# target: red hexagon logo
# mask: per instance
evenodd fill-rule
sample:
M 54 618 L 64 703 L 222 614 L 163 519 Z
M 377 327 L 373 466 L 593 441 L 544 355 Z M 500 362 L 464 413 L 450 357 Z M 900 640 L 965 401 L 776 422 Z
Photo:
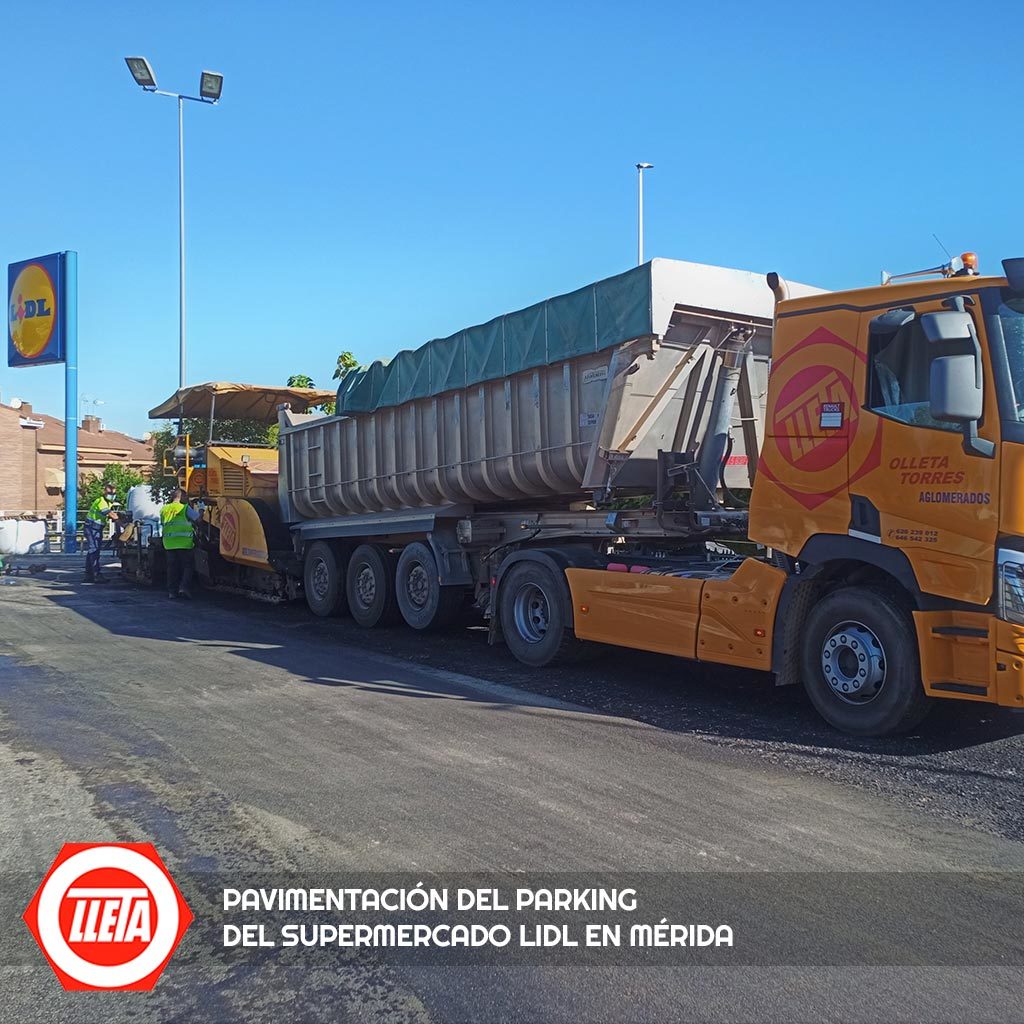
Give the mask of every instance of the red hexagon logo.
M 106 844 L 64 844 L 22 917 L 65 990 L 119 991 L 126 990 L 151 991 L 194 917 L 152 843 Z

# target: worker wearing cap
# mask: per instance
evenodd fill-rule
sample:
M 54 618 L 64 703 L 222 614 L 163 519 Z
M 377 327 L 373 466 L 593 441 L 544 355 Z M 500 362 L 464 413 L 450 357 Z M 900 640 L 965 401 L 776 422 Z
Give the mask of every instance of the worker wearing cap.
M 171 499 L 160 511 L 163 545 L 166 555 L 166 572 L 169 598 L 183 597 L 191 600 L 191 586 L 194 567 L 194 535 L 193 524 L 201 519 L 201 509 L 190 506 L 185 491 L 179 488 L 172 493 Z
M 92 502 L 88 511 L 84 525 L 84 536 L 86 549 L 85 572 L 85 583 L 106 582 L 100 571 L 101 548 L 105 523 L 109 520 L 116 521 L 118 517 L 114 509 L 116 488 L 110 483 L 104 485 L 103 493 Z

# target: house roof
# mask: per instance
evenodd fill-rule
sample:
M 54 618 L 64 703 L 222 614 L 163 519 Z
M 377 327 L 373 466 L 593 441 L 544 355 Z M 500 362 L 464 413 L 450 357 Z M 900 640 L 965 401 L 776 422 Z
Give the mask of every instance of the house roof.
M 107 429 L 89 430 L 79 426 L 78 433 L 78 446 L 80 455 L 90 455 L 90 461 L 99 456 L 108 455 L 119 460 L 134 462 L 150 462 L 154 458 L 152 445 L 117 431 Z M 47 449 L 63 451 L 65 440 L 65 425 L 63 420 L 38 412 L 28 407 L 16 409 L 0 403 L 0 416 L 9 417 L 18 421 L 26 421 L 24 428 L 35 433 L 37 450 Z

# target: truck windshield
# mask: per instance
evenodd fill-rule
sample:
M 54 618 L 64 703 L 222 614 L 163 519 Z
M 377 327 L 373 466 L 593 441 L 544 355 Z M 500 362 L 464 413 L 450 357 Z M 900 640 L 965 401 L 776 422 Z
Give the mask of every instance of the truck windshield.
M 1001 323 L 1013 392 L 1014 411 L 1018 422 L 1024 422 L 1024 298 L 1012 298 L 1000 303 L 997 312 Z

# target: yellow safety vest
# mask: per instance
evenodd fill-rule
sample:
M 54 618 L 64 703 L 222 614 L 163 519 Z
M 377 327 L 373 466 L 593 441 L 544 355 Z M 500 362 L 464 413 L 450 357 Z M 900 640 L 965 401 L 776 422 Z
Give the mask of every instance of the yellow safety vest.
M 107 518 L 107 514 L 113 506 L 108 502 L 104 496 L 100 496 L 94 500 L 89 509 L 87 517 L 88 519 L 98 523 L 102 523 Z
M 179 502 L 172 502 L 165 505 L 160 512 L 162 528 L 163 545 L 165 549 L 173 550 L 192 549 L 194 545 L 193 532 L 193 527 L 186 514 L 186 506 Z

